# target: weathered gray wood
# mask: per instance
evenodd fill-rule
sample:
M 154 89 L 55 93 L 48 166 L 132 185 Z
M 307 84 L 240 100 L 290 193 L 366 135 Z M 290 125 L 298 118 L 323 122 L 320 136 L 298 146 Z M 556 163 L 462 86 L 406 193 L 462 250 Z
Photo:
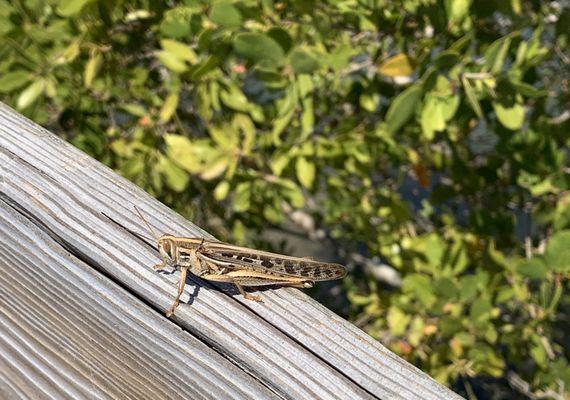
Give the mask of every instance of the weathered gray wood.
M 11 398 L 7 394 L 11 392 L 18 397 L 36 399 L 52 396 L 56 398 L 134 398 L 138 399 L 185 398 L 278 398 L 271 391 L 197 339 L 166 320 L 154 311 L 65 250 L 44 232 L 0 199 L 0 337 L 0 398 Z
M 461 398 L 411 365 L 396 356 L 360 330 L 323 307 L 298 290 L 289 288 L 263 292 L 264 304 L 244 300 L 233 292 L 227 293 L 194 277 L 190 277 L 183 301 L 173 321 L 226 358 L 234 361 L 241 370 L 247 371 L 273 392 L 285 398 L 391 398 L 422 399 Z M 134 204 L 140 208 L 156 231 L 186 236 L 209 236 L 107 168 L 5 106 L 0 105 L 0 197 L 45 230 L 75 257 L 81 259 L 92 271 L 120 284 L 133 300 L 141 299 L 167 327 L 173 324 L 161 315 L 169 306 L 174 294 L 177 275 L 160 275 L 150 268 L 159 261 L 155 252 L 127 231 L 105 217 L 102 212 L 129 229 L 148 235 L 147 230 L 133 210 Z M 240 389 L 249 384 L 241 376 L 228 371 Z M 95 290 L 91 301 L 98 304 L 105 295 Z M 203 393 L 210 393 L 211 386 L 201 386 Z M 126 307 L 120 312 L 129 315 Z

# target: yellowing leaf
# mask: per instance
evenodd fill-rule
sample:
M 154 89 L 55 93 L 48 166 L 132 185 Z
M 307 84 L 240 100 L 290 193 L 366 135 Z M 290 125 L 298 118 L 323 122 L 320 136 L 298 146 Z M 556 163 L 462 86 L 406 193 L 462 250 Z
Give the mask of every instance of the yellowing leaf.
M 400 309 L 394 306 L 391 306 L 388 311 L 387 319 L 388 325 L 390 329 L 391 334 L 397 336 L 403 335 L 411 319 L 411 316 L 406 314 Z
M 286 152 L 281 152 L 283 153 L 278 153 L 270 160 L 269 165 L 269 166 L 271 170 L 275 175 L 280 176 L 283 170 L 288 164 L 290 160 L 290 155 Z
M 227 89 L 221 90 L 219 96 L 221 101 L 227 106 L 237 111 L 247 112 L 251 108 L 247 98 L 239 88 L 235 85 L 230 85 Z
M 90 55 L 90 58 L 86 64 L 84 74 L 84 83 L 87 88 L 91 87 L 92 83 L 98 72 L 102 63 L 102 56 L 99 52 L 95 52 Z
M 199 172 L 201 167 L 200 160 L 196 156 L 197 150 L 195 144 L 193 143 L 187 138 L 180 135 L 168 134 L 164 137 L 167 147 L 167 153 L 170 159 L 174 161 L 188 172 L 195 173 Z
M 236 114 L 233 119 L 232 124 L 235 128 L 239 129 L 243 134 L 243 139 L 240 146 L 242 151 L 242 155 L 249 155 L 251 151 L 256 134 L 256 130 L 255 126 L 252 121 L 247 115 L 241 114 Z
M 296 171 L 297 177 L 299 181 L 304 187 L 308 188 L 312 188 L 315 176 L 316 171 L 315 164 L 311 162 L 307 161 L 306 157 L 298 157 L 296 163 Z
M 215 178 L 221 175 L 226 169 L 230 160 L 227 154 L 222 154 L 203 167 L 203 171 L 200 173 L 200 177 L 205 180 L 210 180 Z
M 157 52 L 157 57 L 166 67 L 174 72 L 180 73 L 185 72 L 188 68 L 187 64 L 184 61 L 173 54 L 164 50 Z
M 398 54 L 384 61 L 378 68 L 378 72 L 383 75 L 388 77 L 409 76 L 412 74 L 415 68 L 414 64 L 411 58 L 404 54 Z
M 506 106 L 498 102 L 493 102 L 493 107 L 497 116 L 497 118 L 501 123 L 502 125 L 511 130 L 517 130 L 521 128 L 523 124 L 525 115 L 524 107 L 520 98 L 514 104 L 510 106 Z
M 226 181 L 221 181 L 216 187 L 214 190 L 214 198 L 219 201 L 224 200 L 227 196 L 229 192 L 230 186 L 230 184 Z
M 161 109 L 159 118 L 161 122 L 165 122 L 169 121 L 176 110 L 179 101 L 179 97 L 178 93 L 172 93 L 167 96 Z
M 168 53 L 176 58 L 189 62 L 190 64 L 194 64 L 198 62 L 198 57 L 194 51 L 186 44 L 175 40 L 168 39 L 164 39 L 160 41 L 160 43 L 162 48 Z

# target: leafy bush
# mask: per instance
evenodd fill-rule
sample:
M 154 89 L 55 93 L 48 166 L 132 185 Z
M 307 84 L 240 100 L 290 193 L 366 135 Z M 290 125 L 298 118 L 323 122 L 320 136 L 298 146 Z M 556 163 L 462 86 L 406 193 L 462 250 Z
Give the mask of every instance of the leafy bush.
M 504 398 L 562 398 L 570 382 L 568 359 L 568 276 L 570 269 L 570 235 L 568 57 L 567 49 L 569 10 L 561 2 L 410 0 L 401 2 L 340 0 L 331 2 L 247 0 L 209 2 L 194 0 L 179 2 L 75 0 L 0 0 L 0 99 L 68 139 L 221 238 L 248 243 L 265 227 L 300 223 L 310 237 L 328 237 L 354 269 L 343 285 L 351 306 L 346 314 L 366 331 L 440 381 L 469 396 Z

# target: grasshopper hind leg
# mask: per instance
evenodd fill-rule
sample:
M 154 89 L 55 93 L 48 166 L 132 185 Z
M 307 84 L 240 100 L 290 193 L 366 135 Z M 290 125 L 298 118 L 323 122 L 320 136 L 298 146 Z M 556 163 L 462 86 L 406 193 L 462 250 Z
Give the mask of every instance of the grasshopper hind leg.
M 245 290 L 242 285 L 235 281 L 231 282 L 235 285 L 240 293 L 245 299 L 254 301 L 259 302 L 263 302 L 263 301 L 260 295 L 253 295 L 245 291 Z

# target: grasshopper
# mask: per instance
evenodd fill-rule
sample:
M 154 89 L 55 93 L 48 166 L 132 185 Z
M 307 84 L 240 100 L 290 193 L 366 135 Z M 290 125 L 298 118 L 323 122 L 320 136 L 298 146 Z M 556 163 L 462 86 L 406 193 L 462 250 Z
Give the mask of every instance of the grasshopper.
M 343 278 L 346 274 L 346 270 L 344 266 L 338 264 L 319 262 L 309 258 L 301 258 L 282 255 L 200 238 L 186 238 L 165 234 L 157 238 L 157 247 L 163 262 L 153 267 L 156 271 L 168 267 L 181 270 L 178 285 L 178 292 L 173 304 L 166 313 L 167 318 L 171 316 L 178 305 L 185 286 L 186 276 L 188 272 L 206 280 L 234 284 L 242 296 L 246 299 L 261 302 L 262 298 L 258 295 L 253 295 L 245 291 L 243 287 L 270 286 L 284 286 L 300 288 L 310 288 L 318 281 L 325 281 Z M 138 209 L 135 208 L 153 235 L 157 237 Z

